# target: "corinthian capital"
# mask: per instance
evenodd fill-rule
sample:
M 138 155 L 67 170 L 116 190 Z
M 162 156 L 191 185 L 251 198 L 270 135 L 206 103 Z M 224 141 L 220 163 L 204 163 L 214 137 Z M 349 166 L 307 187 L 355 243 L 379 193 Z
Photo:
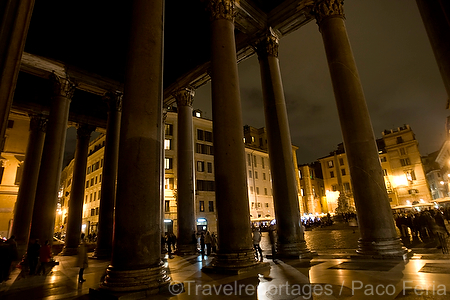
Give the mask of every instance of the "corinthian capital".
M 278 57 L 279 39 L 275 33 L 270 27 L 269 30 L 266 36 L 259 41 L 256 45 L 256 49 L 258 56 L 259 59 L 265 58 L 269 56 Z
M 195 94 L 195 90 L 193 88 L 189 87 L 184 87 L 186 88 L 182 88 L 176 91 L 173 95 L 175 97 L 177 104 L 177 106 L 187 106 L 192 107 L 194 94 Z
M 123 95 L 121 92 L 115 91 L 117 92 L 108 92 L 103 96 L 103 100 L 107 103 L 109 112 L 110 111 L 115 111 L 119 112 L 122 111 L 122 101 Z
M 46 132 L 47 122 L 47 118 L 41 115 L 31 114 L 30 117 L 30 130 L 33 131 L 37 130 L 42 132 Z
M 68 77 L 66 78 L 60 77 L 53 73 L 50 76 L 50 80 L 52 81 L 53 87 L 53 92 L 54 96 L 61 96 L 69 99 L 69 100 L 73 97 L 74 91 L 75 93 L 76 84 L 71 81 Z
M 319 26 L 322 21 L 328 17 L 331 17 L 336 16 L 344 18 L 344 11 L 343 6 L 344 0 L 323 0 L 325 1 L 318 2 L 314 7 L 312 12 L 314 15 Z
M 91 134 L 96 128 L 97 127 L 92 125 L 86 124 L 78 124 L 77 127 L 77 138 L 80 139 L 86 139 L 90 138 Z
M 235 13 L 235 2 L 236 2 L 240 0 L 208 0 L 208 4 L 207 5 L 211 15 L 211 20 L 213 20 L 224 19 L 233 21 Z

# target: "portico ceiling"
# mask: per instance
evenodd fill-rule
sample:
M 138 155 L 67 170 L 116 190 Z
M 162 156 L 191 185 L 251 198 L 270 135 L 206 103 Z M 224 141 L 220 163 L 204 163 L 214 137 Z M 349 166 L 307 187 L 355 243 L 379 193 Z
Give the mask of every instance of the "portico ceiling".
M 62 75 L 66 74 L 79 84 L 71 103 L 70 116 L 71 122 L 88 122 L 103 128 L 106 123 L 106 105 L 100 98 L 107 91 L 122 91 L 126 61 L 127 38 L 130 15 L 130 1 L 103 1 L 47 0 L 36 1 L 29 29 L 23 57 L 13 107 L 32 112 L 48 112 L 50 92 L 47 76 L 52 72 Z M 197 88 L 209 80 L 210 40 L 209 15 L 206 9 L 206 0 L 165 0 L 164 53 L 164 105 L 171 105 L 174 101 L 172 94 L 178 88 L 189 85 Z M 238 61 L 242 60 L 254 54 L 252 46 L 270 27 L 281 37 L 299 28 L 312 20 L 311 11 L 314 0 L 237 0 L 237 13 L 235 19 L 235 32 Z

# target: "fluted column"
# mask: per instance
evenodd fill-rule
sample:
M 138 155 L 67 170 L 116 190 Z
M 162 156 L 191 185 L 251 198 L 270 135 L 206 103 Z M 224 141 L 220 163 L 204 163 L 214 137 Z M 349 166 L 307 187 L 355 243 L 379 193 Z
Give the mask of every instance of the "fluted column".
M 104 161 L 102 173 L 101 196 L 99 210 L 99 217 L 97 237 L 97 246 L 94 252 L 94 257 L 99 258 L 111 258 L 114 217 L 114 210 L 116 195 L 116 183 L 118 164 L 118 157 L 120 134 L 120 125 L 122 110 L 122 93 L 116 92 L 114 93 L 107 93 L 104 98 L 108 105 L 108 114 L 104 155 Z
M 177 153 L 177 246 L 177 252 L 181 254 L 196 253 L 196 244 L 192 244 L 192 234 L 196 231 L 195 214 L 195 178 L 194 155 L 193 128 L 193 99 L 195 91 L 191 88 L 184 88 L 177 91 L 174 96 L 177 102 L 178 118 Z
M 0 113 L 0 145 L 2 145 L 6 128 L 6 126 L 11 106 L 19 72 L 21 59 L 27 35 L 35 0 L 24 0 L 20 1 L 14 0 L 4 0 L 1 5 L 0 16 Z
M 75 90 L 75 85 L 67 78 L 62 78 L 52 75 L 51 79 L 54 85 L 54 94 L 50 111 L 40 168 L 31 228 L 30 237 L 33 239 L 38 238 L 43 242 L 47 240 L 52 243 L 56 215 L 57 197 L 60 186 L 60 177 L 62 168 L 67 128 L 70 103 Z
M 416 0 L 423 22 L 439 68 L 447 93 L 448 98 L 447 103 L 447 108 L 450 108 L 450 45 L 449 41 L 450 33 L 450 5 L 448 0 Z
M 111 265 L 107 269 L 107 275 L 99 287 L 104 290 L 126 292 L 144 290 L 148 293 L 157 293 L 161 287 L 168 284 L 170 279 L 166 274 L 161 259 L 161 223 L 161 152 L 163 148 L 162 131 L 162 102 L 163 38 L 163 11 L 164 1 L 134 0 L 132 4 L 132 11 L 128 54 L 125 75 L 123 106 L 120 131 L 119 156 L 113 246 Z
M 272 178 L 273 197 L 275 212 L 277 223 L 277 234 L 278 238 L 277 249 L 277 255 L 283 257 L 305 257 L 310 255 L 310 251 L 307 249 L 303 230 L 301 224 L 298 192 L 294 168 L 292 145 L 285 101 L 278 56 L 278 37 L 270 28 L 267 36 L 260 41 L 257 46 L 257 50 L 260 67 L 263 93 L 265 119 L 268 141 L 268 146 Z
M 252 248 L 252 244 L 245 158 L 241 104 L 239 90 L 239 83 L 234 32 L 234 22 L 235 4 L 233 0 L 210 0 L 208 2 L 211 15 L 212 51 L 211 64 L 212 96 L 212 110 L 214 123 L 213 130 L 215 177 L 216 199 L 218 222 L 218 230 L 219 252 L 215 258 L 209 266 L 217 270 L 242 269 L 257 265 Z
M 323 39 L 335 96 L 347 158 L 352 179 L 354 196 L 361 236 L 357 253 L 376 257 L 393 256 L 402 257 L 406 251 L 396 233 L 388 197 L 385 186 L 376 143 L 367 106 L 345 26 L 342 0 L 327 0 L 319 3 L 315 6 L 314 11 Z
M 87 163 L 89 144 L 92 131 L 95 130 L 95 126 L 84 124 L 80 124 L 77 129 L 77 138 L 74 162 L 73 176 L 73 180 L 69 205 L 65 243 L 62 253 L 62 255 L 74 255 L 78 253 L 78 247 L 80 240 L 84 197 L 85 191 L 85 187 Z
M 18 257 L 22 257 L 26 251 L 29 240 L 30 229 L 32 218 L 40 165 L 44 142 L 47 119 L 40 115 L 32 115 L 30 122 L 30 130 L 23 169 L 23 173 L 19 188 L 17 199 L 15 205 L 13 224 L 11 235 L 15 235 L 17 244 L 18 253 Z

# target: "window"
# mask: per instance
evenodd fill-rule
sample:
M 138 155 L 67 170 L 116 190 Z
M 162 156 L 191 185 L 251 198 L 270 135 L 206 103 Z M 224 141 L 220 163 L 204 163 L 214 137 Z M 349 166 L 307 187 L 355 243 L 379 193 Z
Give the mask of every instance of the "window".
M 197 140 L 199 140 L 203 141 L 204 139 L 204 131 L 200 129 L 197 129 Z
M 199 201 L 199 208 L 200 212 L 204 212 L 205 211 L 204 202 L 205 201 Z
M 196 152 L 200 154 L 203 154 L 214 155 L 214 150 L 213 146 L 197 143 L 196 144 Z
M 380 156 L 380 161 L 383 162 L 387 162 L 387 160 L 386 156 L 382 156 L 381 158 Z
M 93 198 L 93 194 L 91 192 L 90 197 L 90 202 L 92 202 Z
M 93 186 L 94 184 L 94 178 L 91 178 L 90 182 L 90 186 Z
M 267 195 L 268 195 L 268 193 L 267 188 L 264 188 L 264 194 Z
M 17 168 L 16 170 L 15 183 L 13 184 L 17 185 L 21 185 L 20 184 L 22 178 L 23 172 L 23 163 L 20 163 Z
M 259 195 L 259 187 L 256 187 L 256 194 Z
M 402 137 L 400 136 L 401 137 L 397 137 L 397 144 L 403 143 L 404 142 Z
M 266 173 L 263 173 L 263 180 L 266 180 Z
M 213 137 L 212 132 L 208 131 L 204 131 L 205 137 L 205 141 L 209 142 L 213 142 Z
M 258 173 L 259 172 L 255 171 L 255 179 L 258 179 Z
M 340 166 L 343 166 L 344 165 L 344 161 L 343 158 L 339 158 L 339 162 Z
M 254 160 L 254 167 L 257 167 L 257 157 L 255 156 L 253 156 Z
M 98 176 L 96 176 L 95 179 L 95 184 L 99 183 L 98 182 Z
M 174 178 L 165 178 L 165 189 L 173 189 L 174 187 Z
M 310 169 L 310 179 L 314 179 L 314 170 Z
M 410 170 L 412 171 L 407 171 L 406 174 L 407 180 L 411 182 L 414 180 L 416 180 L 416 178 L 414 170 Z
M 165 165 L 164 165 L 166 170 L 171 170 L 173 167 L 172 162 L 172 158 L 165 158 Z
M 336 185 L 332 185 L 332 189 L 333 193 L 334 191 L 338 191 L 338 186 Z
M 264 169 L 265 167 L 264 157 L 261 157 L 262 168 Z
M 333 160 L 329 160 L 327 163 L 329 168 L 332 168 L 334 165 Z
M 197 171 L 200 172 L 204 172 L 204 161 L 197 161 Z
M 247 154 L 248 165 L 251 166 L 251 158 L 250 154 Z
M 267 208 L 269 207 L 269 203 L 266 202 L 265 205 L 266 209 Z
M 348 182 L 344 182 L 343 184 L 344 192 L 349 193 L 351 191 L 350 188 L 350 183 Z
M 251 202 L 251 208 L 253 209 L 255 205 L 255 203 L 253 202 Z
M 95 210 L 93 207 L 91 210 L 91 216 L 94 216 L 95 214 Z
M 96 201 L 96 194 L 98 193 L 94 192 L 93 202 L 94 201 Z
M 299 179 L 302 179 L 303 178 L 302 171 L 299 169 L 298 171 Z
M 406 155 L 406 150 L 407 149 L 403 148 L 398 149 L 400 150 L 400 155 Z
M 202 180 L 197 180 L 197 191 L 215 191 L 215 185 L 214 181 Z
M 86 194 L 85 199 L 85 205 L 87 203 L 88 197 Z
M 165 124 L 165 135 L 173 135 L 173 124 Z
M 248 171 L 249 175 L 249 178 L 252 178 L 252 174 L 251 170 Z
M 341 169 L 341 173 L 343 177 L 344 176 L 346 175 L 346 170 L 345 169 Z
M 165 212 L 170 212 L 170 200 L 165 200 L 165 207 L 164 205 Z
M 103 163 L 104 159 L 101 159 L 100 163 L 100 167 L 103 167 Z
M 302 188 L 300 189 L 301 195 L 302 196 L 304 196 L 305 195 L 304 190 L 304 188 Z
M 213 167 L 211 162 L 207 162 L 207 171 L 208 173 L 212 173 L 212 167 Z
M 87 174 L 90 174 L 91 170 L 91 166 L 90 165 L 87 169 Z
M 210 212 L 214 212 L 214 202 L 213 201 L 209 201 L 208 204 L 209 213 Z
M 383 174 L 384 176 L 388 176 L 387 171 L 386 169 L 383 169 Z
M 102 180 L 102 174 L 100 174 L 99 179 L 100 184 Z
M 164 149 L 166 150 L 170 150 L 172 149 L 171 145 L 172 145 L 171 141 L 173 140 L 170 139 L 165 139 L 164 144 Z
M 333 178 L 334 178 L 334 171 L 330 171 L 330 177 Z
M 99 190 L 98 193 L 98 200 L 102 199 L 101 198 L 101 190 Z
M 405 159 L 400 159 L 400 162 L 402 166 L 406 166 L 411 164 L 409 158 L 403 158 Z
M 250 193 L 253 194 L 253 186 L 250 186 Z
M 96 207 L 95 210 L 95 214 L 98 215 L 99 213 L 99 207 Z

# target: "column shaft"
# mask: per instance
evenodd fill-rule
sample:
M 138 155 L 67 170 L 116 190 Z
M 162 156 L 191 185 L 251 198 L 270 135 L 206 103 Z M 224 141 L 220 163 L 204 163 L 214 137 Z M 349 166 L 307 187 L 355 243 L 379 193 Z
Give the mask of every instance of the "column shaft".
M 221 268 L 243 268 L 256 264 L 252 248 L 252 244 L 247 182 L 243 136 L 242 114 L 239 90 L 239 84 L 234 33 L 233 13 L 234 9 L 234 1 L 210 1 L 213 18 L 211 25 L 212 37 L 212 53 L 211 68 L 212 90 L 212 110 L 214 123 L 213 130 L 216 200 L 218 223 L 218 229 L 219 253 L 211 264 L 212 267 Z
M 306 243 L 301 225 L 298 191 L 294 169 L 292 145 L 280 69 L 278 57 L 278 43 L 277 38 L 272 34 L 270 34 L 258 44 L 258 55 L 260 66 L 264 104 L 265 120 L 267 132 L 269 154 L 272 178 L 273 196 L 274 205 L 277 224 L 277 231 L 278 241 L 277 245 L 278 251 L 277 255 L 281 256 L 304 257 L 309 255 L 310 251 L 306 247 Z
M 26 252 L 29 239 L 30 229 L 32 218 L 40 165 L 44 142 L 45 134 L 45 127 L 47 120 L 41 116 L 32 116 L 30 122 L 30 132 L 27 146 L 25 159 L 24 163 L 22 179 L 20 183 L 18 194 L 15 206 L 14 216 L 12 230 L 12 235 L 16 236 L 17 247 L 18 251 L 18 257 L 22 257 Z
M 116 195 L 116 184 L 118 164 L 118 157 L 120 134 L 120 125 L 122 110 L 122 93 L 108 93 L 105 97 L 108 104 L 108 115 L 104 154 L 104 161 L 102 174 L 101 193 L 101 197 L 99 211 L 99 224 L 97 236 L 97 246 L 94 252 L 94 256 L 98 258 L 111 257 L 114 220 L 114 210 Z
M 125 76 L 123 107 L 120 132 L 118 173 L 112 260 L 106 276 L 99 288 L 107 290 L 127 292 L 141 290 L 157 293 L 161 286 L 168 284 L 170 278 L 166 275 L 161 262 L 161 238 L 160 234 L 161 192 L 162 178 L 161 173 L 162 129 L 162 65 L 163 43 L 163 11 L 164 1 L 155 1 L 133 0 L 128 58 Z
M 347 156 L 352 179 L 354 196 L 361 236 L 359 243 L 358 253 L 366 255 L 379 256 L 403 256 L 406 251 L 396 233 L 385 185 L 377 147 L 363 91 L 344 23 L 342 3 L 326 0 L 317 5 L 316 10 L 319 27 L 322 34 L 339 115 L 344 144 Z
M 30 239 L 39 238 L 42 243 L 47 240 L 52 243 L 56 215 L 57 197 L 60 185 L 60 178 L 63 161 L 70 103 L 75 87 L 68 79 L 51 76 L 54 83 L 54 95 L 49 117 L 40 168 L 31 228 Z
M 25 0 L 21 1 L 13 0 L 2 1 L 0 12 L 0 102 L 0 141 L 3 141 L 7 122 L 20 68 L 20 63 L 24 47 L 35 0 Z
M 195 184 L 194 150 L 193 133 L 193 113 L 192 104 L 194 92 L 191 88 L 186 88 L 178 91 L 175 95 L 177 102 L 178 117 L 177 150 L 177 228 L 178 232 L 177 237 L 177 253 L 196 253 L 196 244 L 192 244 L 192 236 L 196 230 L 195 217 Z
M 77 133 L 77 138 L 74 163 L 73 176 L 73 180 L 70 198 L 66 231 L 65 244 L 62 254 L 65 255 L 74 255 L 78 253 L 78 246 L 80 242 L 81 227 L 82 221 L 83 206 L 85 190 L 86 173 L 89 144 L 91 134 L 95 127 L 83 124 L 78 126 Z

